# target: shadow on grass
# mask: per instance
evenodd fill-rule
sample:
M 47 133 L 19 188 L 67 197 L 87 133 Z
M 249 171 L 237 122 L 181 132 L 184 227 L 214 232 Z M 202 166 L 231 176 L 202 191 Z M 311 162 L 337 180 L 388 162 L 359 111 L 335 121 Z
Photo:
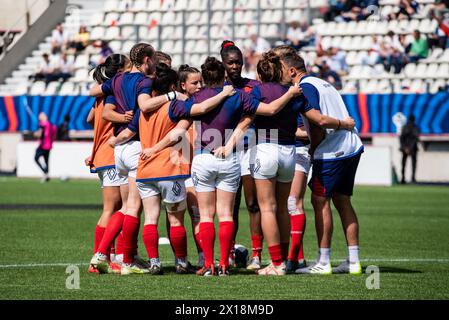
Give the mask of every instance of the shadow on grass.
M 421 271 L 408 269 L 393 267 L 387 266 L 389 267 L 381 267 L 383 266 L 379 267 L 381 273 L 393 273 L 412 274 L 417 274 L 424 273 Z M 365 267 L 363 271 L 366 272 L 366 271 Z

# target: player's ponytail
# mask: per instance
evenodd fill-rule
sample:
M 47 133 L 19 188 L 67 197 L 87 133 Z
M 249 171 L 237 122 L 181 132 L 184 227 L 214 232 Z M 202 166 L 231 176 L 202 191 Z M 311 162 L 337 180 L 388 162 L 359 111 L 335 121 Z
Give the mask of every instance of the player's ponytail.
M 108 56 L 104 63 L 98 65 L 93 71 L 93 78 L 96 82 L 101 84 L 114 77 L 119 71 L 123 71 L 129 63 L 129 59 L 125 56 L 120 54 L 113 54 Z
M 178 80 L 178 76 L 177 72 L 164 63 L 158 63 L 156 66 L 156 78 L 153 83 L 153 90 L 159 95 L 165 94 L 173 91 L 177 84 Z
M 257 71 L 261 81 L 265 83 L 267 82 L 280 83 L 282 80 L 283 75 L 282 70 L 282 65 L 279 56 L 272 51 L 268 51 L 267 53 L 264 53 L 261 59 L 257 65 Z
M 208 57 L 204 63 L 201 67 L 203 79 L 205 84 L 209 87 L 216 86 L 220 86 L 224 83 L 225 73 L 225 68 L 222 62 L 218 60 L 214 57 Z

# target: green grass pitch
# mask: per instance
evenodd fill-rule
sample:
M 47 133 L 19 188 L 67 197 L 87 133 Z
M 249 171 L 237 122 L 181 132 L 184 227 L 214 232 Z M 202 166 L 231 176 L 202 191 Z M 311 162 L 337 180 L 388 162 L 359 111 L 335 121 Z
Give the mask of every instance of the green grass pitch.
M 161 258 L 164 262 L 165 276 L 138 276 L 92 275 L 87 273 L 87 263 L 92 256 L 93 231 L 100 212 L 94 207 L 102 202 L 97 181 L 74 181 L 64 182 L 54 180 L 47 184 L 40 184 L 38 180 L 7 178 L 0 178 L 0 299 L 247 299 L 339 299 L 449 299 L 449 187 L 411 186 L 397 186 L 390 188 L 356 187 L 353 201 L 360 220 L 361 254 L 363 267 L 374 265 L 380 268 L 380 288 L 376 290 L 366 288 L 369 273 L 360 276 L 338 275 L 325 276 L 291 275 L 283 277 L 260 277 L 239 268 L 232 276 L 225 278 L 206 278 L 193 275 L 182 276 L 174 274 L 173 257 L 169 246 L 160 246 Z M 305 252 L 307 260 L 314 260 L 316 253 L 316 240 L 312 210 L 307 191 L 306 200 L 307 225 L 305 237 Z M 334 212 L 334 234 L 331 257 L 334 265 L 346 257 L 346 248 L 338 215 Z M 250 248 L 250 242 L 247 212 L 243 200 L 240 215 L 240 225 L 237 242 Z M 80 290 L 70 290 L 66 288 L 67 264 L 77 264 L 80 269 Z M 190 260 L 195 263 L 197 258 L 190 230 L 190 218 L 186 217 L 188 227 Z M 56 209 L 50 206 L 58 204 L 91 205 L 84 208 L 70 208 Z M 160 235 L 165 236 L 165 217 L 160 224 Z M 139 251 L 141 256 L 146 257 L 144 246 L 140 238 Z M 263 260 L 268 261 L 268 253 L 264 247 Z

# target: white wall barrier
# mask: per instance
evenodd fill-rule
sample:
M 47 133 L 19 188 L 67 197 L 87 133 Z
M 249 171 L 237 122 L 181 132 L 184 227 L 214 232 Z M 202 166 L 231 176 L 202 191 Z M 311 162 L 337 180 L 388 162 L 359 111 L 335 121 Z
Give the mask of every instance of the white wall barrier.
M 84 163 L 85 158 L 91 154 L 92 146 L 92 142 L 55 142 L 50 153 L 49 164 L 49 174 L 51 178 L 59 178 L 63 177 L 76 178 L 97 178 L 97 176 L 90 173 L 89 167 L 86 167 Z M 38 142 L 22 142 L 18 144 L 17 151 L 17 177 L 42 177 L 42 172 L 34 161 L 35 153 L 38 146 Z
M 97 179 L 96 175 L 90 173 L 89 168 L 84 165 L 84 159 L 91 154 L 92 143 L 88 142 L 73 142 L 69 143 L 63 142 L 56 142 L 50 154 L 50 177 L 55 178 L 67 177 L 72 178 L 86 178 Z M 392 165 L 391 152 L 389 147 L 373 147 L 367 146 L 360 162 L 356 177 L 356 183 L 363 185 L 381 185 L 388 186 L 392 184 Z M 17 151 L 18 168 L 17 173 L 18 177 L 42 177 L 42 174 L 34 160 L 35 151 L 37 147 L 37 142 L 22 142 L 18 144 Z

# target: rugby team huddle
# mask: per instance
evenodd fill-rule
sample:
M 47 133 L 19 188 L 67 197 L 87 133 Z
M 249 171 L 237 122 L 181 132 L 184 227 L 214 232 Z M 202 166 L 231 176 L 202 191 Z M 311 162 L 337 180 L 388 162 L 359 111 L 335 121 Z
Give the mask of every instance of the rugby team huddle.
M 93 78 L 97 83 L 90 91 L 97 100 L 87 119 L 94 127 L 94 144 L 92 154 L 85 162 L 100 177 L 103 195 L 103 212 L 95 229 L 94 254 L 90 262 L 89 273 L 140 274 L 164 274 L 158 250 L 159 244 L 158 224 L 163 203 L 166 211 L 167 234 L 175 257 L 176 274 L 195 273 L 200 276 L 227 276 L 235 265 L 234 252 L 242 190 L 249 215 L 252 251 L 246 268 L 262 276 L 295 273 L 325 274 L 338 273 L 360 274 L 362 270 L 359 259 L 358 221 L 350 200 L 357 168 L 363 146 L 342 99 L 333 86 L 322 80 L 308 75 L 304 61 L 295 50 L 287 46 L 276 47 L 263 55 L 257 66 L 257 80 L 242 77 L 243 53 L 232 41 L 224 41 L 220 50 L 221 60 L 209 56 L 199 69 L 186 65 L 180 66 L 178 71 L 172 70 L 170 56 L 145 43 L 135 44 L 128 57 L 114 53 L 93 71 Z M 303 203 L 309 172 L 313 162 L 313 172 L 310 182 L 319 250 L 317 259 L 311 263 L 305 262 L 302 244 L 306 221 Z M 348 259 L 332 270 L 330 259 L 332 224 L 331 200 L 340 214 L 348 246 Z M 198 255 L 198 262 L 195 267 L 188 261 L 187 238 L 184 215 L 186 210 L 189 214 Z M 144 214 L 142 237 L 149 260 L 144 260 L 138 254 L 137 246 L 142 210 Z M 262 265 L 263 240 L 268 250 L 270 262 L 266 267 Z M 219 263 L 213 259 L 217 232 L 219 243 Z M 218 215 L 218 231 L 213 221 Z

